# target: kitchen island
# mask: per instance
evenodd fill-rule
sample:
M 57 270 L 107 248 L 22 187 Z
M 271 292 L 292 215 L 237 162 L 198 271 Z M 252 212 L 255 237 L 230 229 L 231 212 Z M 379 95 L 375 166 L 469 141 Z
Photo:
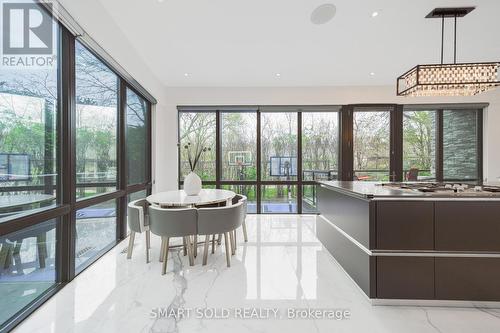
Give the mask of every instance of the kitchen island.
M 384 184 L 367 182 L 323 181 L 318 184 L 318 206 L 320 213 L 317 223 L 317 236 L 330 253 L 374 304 L 405 304 L 405 300 L 479 301 L 500 302 L 500 192 L 500 188 L 493 186 L 479 186 L 444 184 L 412 184 L 396 183 Z

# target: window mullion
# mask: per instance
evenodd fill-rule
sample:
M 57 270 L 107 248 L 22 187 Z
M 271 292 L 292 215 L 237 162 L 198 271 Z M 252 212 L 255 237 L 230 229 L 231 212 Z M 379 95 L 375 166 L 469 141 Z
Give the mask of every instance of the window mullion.
M 76 200 L 76 105 L 75 72 L 75 38 L 66 28 L 61 28 L 61 38 L 60 71 L 59 75 L 60 87 L 60 99 L 59 103 L 60 109 L 60 150 L 59 158 L 61 165 L 60 171 L 62 203 L 70 206 L 72 210 L 62 218 L 57 232 L 60 245 L 58 246 L 57 265 L 58 278 L 60 282 L 69 282 L 74 278 L 75 266 L 76 230 L 76 216 L 74 207 Z

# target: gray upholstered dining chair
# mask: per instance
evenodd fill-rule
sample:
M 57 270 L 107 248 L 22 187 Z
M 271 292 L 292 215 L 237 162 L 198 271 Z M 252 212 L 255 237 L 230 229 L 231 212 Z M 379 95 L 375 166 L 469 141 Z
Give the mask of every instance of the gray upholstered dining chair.
M 127 209 L 127 220 L 130 231 L 129 241 L 127 253 L 127 259 L 131 259 L 132 255 L 135 238 L 135 233 L 141 233 L 145 232 L 146 238 L 146 262 L 149 263 L 150 236 L 150 231 L 148 217 L 148 208 L 149 204 L 146 199 L 139 199 L 129 203 Z
M 205 240 L 203 258 L 203 265 L 206 265 L 209 247 L 210 234 L 224 234 L 226 258 L 227 266 L 230 267 L 231 245 L 229 240 L 230 234 L 242 224 L 242 220 L 244 203 L 240 201 L 235 205 L 212 208 L 198 208 L 198 234 L 205 235 Z
M 248 238 L 246 225 L 247 207 L 247 197 L 243 195 L 237 194 L 232 199 L 232 205 L 234 205 L 240 202 L 243 202 L 242 219 L 242 227 L 244 239 L 245 242 L 248 242 Z M 232 254 L 235 254 L 237 247 L 236 241 L 237 239 L 236 231 L 235 229 L 231 235 L 232 250 Z M 215 251 L 215 235 L 213 235 L 212 244 L 212 255 Z M 217 241 L 220 246 L 220 240 L 221 234 L 219 234 L 219 240 Z
M 248 238 L 246 225 L 247 207 L 247 198 L 245 195 L 237 194 L 232 200 L 232 205 L 236 204 L 241 201 L 243 202 L 243 215 L 242 228 L 245 242 L 248 242 Z M 236 236 L 235 234 L 235 238 L 236 240 Z
M 187 247 L 190 265 L 194 266 L 194 259 L 193 250 L 191 246 L 190 235 L 197 235 L 197 208 L 166 209 L 154 206 L 149 206 L 149 217 L 150 229 L 152 233 L 161 237 L 162 238 L 161 255 L 163 259 L 162 271 L 162 275 L 166 274 L 169 245 L 170 238 L 177 237 L 183 237 Z

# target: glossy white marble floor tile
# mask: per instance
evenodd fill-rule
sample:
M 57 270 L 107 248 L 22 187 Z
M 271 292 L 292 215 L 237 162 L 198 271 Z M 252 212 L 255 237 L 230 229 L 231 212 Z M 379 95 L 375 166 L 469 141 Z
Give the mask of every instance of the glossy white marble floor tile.
M 238 234 L 238 251 L 232 258 L 232 267 L 227 268 L 223 248 L 218 246 L 214 255 L 209 255 L 208 266 L 201 266 L 202 246 L 193 268 L 189 266 L 187 260 L 178 250 L 170 251 L 167 276 L 160 275 L 161 265 L 158 260 L 160 243 L 158 237 L 152 236 L 151 263 L 145 264 L 144 237 L 137 237 L 132 260 L 125 259 L 126 240 L 85 271 L 20 325 L 14 332 L 218 332 L 326 332 L 500 332 L 500 310 L 491 309 L 422 307 L 372 306 L 315 237 L 315 216 L 261 216 L 251 215 L 247 219 L 249 243 L 243 243 L 241 229 Z M 347 319 L 288 319 L 289 310 L 319 309 L 332 316 L 331 310 L 337 310 L 337 318 L 348 314 Z

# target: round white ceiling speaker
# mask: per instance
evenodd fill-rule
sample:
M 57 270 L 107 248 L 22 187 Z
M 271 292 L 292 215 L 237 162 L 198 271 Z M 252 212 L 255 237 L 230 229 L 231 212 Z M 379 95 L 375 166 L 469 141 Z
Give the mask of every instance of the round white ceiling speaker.
M 330 21 L 335 16 L 336 12 L 336 6 L 330 3 L 326 3 L 319 6 L 311 13 L 311 17 L 310 18 L 312 23 L 318 25 L 324 24 Z

